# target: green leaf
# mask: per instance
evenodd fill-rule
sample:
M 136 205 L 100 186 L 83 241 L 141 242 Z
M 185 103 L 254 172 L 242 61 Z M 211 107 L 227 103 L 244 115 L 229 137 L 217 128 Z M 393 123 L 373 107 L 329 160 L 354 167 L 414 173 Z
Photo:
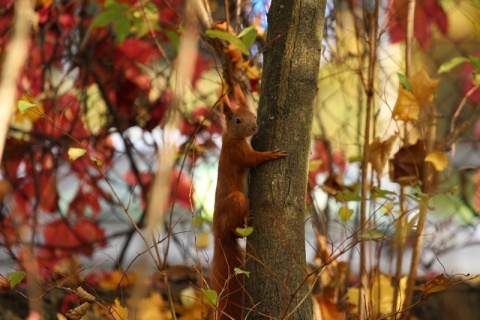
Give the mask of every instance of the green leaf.
M 205 33 L 208 37 L 213 38 L 218 38 L 226 41 L 232 44 L 244 54 L 247 55 L 249 54 L 248 48 L 245 45 L 239 38 L 225 31 L 217 30 L 206 30 Z
M 33 103 L 23 100 L 19 100 L 18 103 L 18 108 L 21 113 L 24 114 L 27 110 L 37 106 L 39 104 L 37 103 Z
M 238 275 L 245 274 L 248 279 L 250 275 L 250 272 L 249 271 L 245 271 L 239 268 L 234 268 L 235 275 L 236 274 Z
M 362 162 L 363 158 L 363 156 L 362 155 L 358 155 L 356 156 L 352 156 L 348 158 L 348 161 L 349 163 Z
M 242 41 L 246 47 L 246 48 L 250 48 L 252 46 L 256 39 L 258 34 L 257 29 L 253 26 L 251 26 L 244 29 L 240 32 L 238 36 Z
M 26 275 L 26 272 L 22 271 L 15 271 L 9 275 L 8 278 L 8 279 L 10 286 L 12 289 L 17 285 L 22 282 Z
M 349 220 L 352 216 L 354 214 L 354 210 L 347 208 L 349 207 L 343 206 L 339 209 L 338 214 L 341 220 L 345 222 Z
M 199 226 L 201 226 L 206 220 L 203 216 L 199 215 L 196 215 L 193 220 L 193 224 L 198 227 Z
M 389 190 L 381 189 L 377 187 L 376 187 L 371 191 L 372 198 L 383 198 L 388 200 L 392 200 L 392 196 L 394 196 L 397 194 L 394 192 Z
M 68 153 L 69 157 L 71 160 L 75 160 L 81 157 L 86 154 L 86 149 L 80 148 L 73 148 L 73 147 L 68 149 Z
M 336 197 L 338 200 L 342 200 L 347 202 L 350 201 L 361 201 L 362 199 L 361 195 L 359 195 L 357 189 L 355 192 L 347 191 L 341 191 L 337 193 Z
M 248 227 L 246 228 L 236 228 L 235 230 L 239 235 L 243 237 L 247 237 L 249 235 L 253 232 L 253 227 Z
M 465 62 L 469 60 L 468 59 L 464 57 L 455 57 L 451 59 L 446 61 L 447 62 L 442 63 L 437 72 L 438 74 L 448 72 L 460 64 Z
M 383 239 L 386 237 L 385 234 L 377 230 L 370 230 L 372 231 L 368 231 L 361 235 L 360 238 L 365 239 L 372 240 L 376 240 Z
M 116 22 L 115 27 L 115 35 L 117 42 L 121 44 L 129 34 L 131 25 L 129 20 L 126 16 L 122 15 Z
M 102 12 L 96 16 L 93 20 L 91 24 L 92 27 L 96 26 L 97 27 L 105 27 L 112 24 L 118 17 L 119 13 L 115 11 L 109 10 Z
M 480 57 L 470 56 L 469 55 L 469 59 L 472 66 L 478 74 L 480 71 Z
M 169 30 L 168 29 L 165 33 L 168 38 L 169 39 L 172 46 L 172 47 L 178 51 L 180 40 L 179 42 L 179 37 L 177 33 L 173 31 Z
M 214 307 L 216 306 L 218 295 L 216 291 L 214 290 L 207 290 L 202 288 L 201 290 L 203 298 L 203 299 L 209 306 Z
M 400 84 L 404 86 L 407 90 L 412 91 L 412 87 L 408 78 L 404 75 L 400 73 L 397 73 L 399 80 Z

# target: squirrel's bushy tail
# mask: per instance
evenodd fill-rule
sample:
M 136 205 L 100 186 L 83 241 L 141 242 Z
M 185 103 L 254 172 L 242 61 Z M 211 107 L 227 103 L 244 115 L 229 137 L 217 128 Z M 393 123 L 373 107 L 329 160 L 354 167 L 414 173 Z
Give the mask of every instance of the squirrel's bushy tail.
M 229 235 L 221 238 L 217 238 L 214 245 L 215 247 L 211 272 L 211 288 L 216 291 L 218 295 L 217 304 L 217 309 L 213 312 L 216 316 L 211 318 L 217 320 L 229 319 L 242 320 L 243 291 L 244 275 L 235 275 L 234 268 L 242 267 L 243 253 L 236 237 Z

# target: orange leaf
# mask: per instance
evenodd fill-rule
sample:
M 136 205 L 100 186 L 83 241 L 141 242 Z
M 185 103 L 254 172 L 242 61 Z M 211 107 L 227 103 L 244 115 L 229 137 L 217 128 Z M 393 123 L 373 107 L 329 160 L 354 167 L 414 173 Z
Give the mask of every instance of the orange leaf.
M 422 108 L 423 107 L 433 101 L 434 95 L 435 90 L 440 80 L 436 79 L 435 80 L 431 79 L 427 72 L 423 68 L 414 75 L 409 79 L 412 87 L 413 94 L 416 98 Z
M 452 285 L 454 283 L 449 279 L 445 278 L 445 274 L 442 274 L 438 275 L 438 276 L 422 285 L 416 286 L 412 289 L 422 291 L 422 298 L 427 301 L 429 297 L 434 293 L 442 291 L 446 289 Z
M 399 93 L 392 115 L 393 118 L 397 120 L 407 121 L 411 120 L 418 121 L 418 117 L 420 109 L 419 103 L 414 94 L 402 86 L 399 89 Z

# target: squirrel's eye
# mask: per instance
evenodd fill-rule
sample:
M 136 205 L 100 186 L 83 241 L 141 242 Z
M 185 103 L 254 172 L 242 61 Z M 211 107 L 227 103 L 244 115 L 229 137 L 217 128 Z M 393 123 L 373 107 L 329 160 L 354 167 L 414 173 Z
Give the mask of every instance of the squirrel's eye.
M 240 124 L 241 123 L 241 119 L 240 118 L 236 118 L 236 124 Z

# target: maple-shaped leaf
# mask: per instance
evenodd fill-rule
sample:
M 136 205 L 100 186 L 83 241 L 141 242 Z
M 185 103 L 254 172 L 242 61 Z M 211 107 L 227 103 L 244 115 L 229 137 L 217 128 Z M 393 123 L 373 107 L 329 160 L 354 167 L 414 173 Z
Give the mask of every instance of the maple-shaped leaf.
M 442 291 L 453 285 L 453 283 L 451 279 L 450 278 L 446 278 L 444 274 L 440 274 L 433 279 L 429 281 L 428 281 L 424 284 L 417 286 L 416 285 L 413 289 L 415 290 L 422 291 L 422 298 L 427 301 L 429 297 L 434 293 Z
M 407 121 L 411 120 L 414 121 L 418 121 L 418 118 L 420 110 L 420 106 L 418 101 L 415 97 L 413 93 L 402 86 L 400 86 L 398 95 L 396 103 L 393 110 L 392 117 L 396 120 Z
M 390 156 L 391 151 L 397 138 L 397 134 L 384 141 L 382 143 L 377 136 L 372 144 L 369 145 L 369 153 L 368 162 L 370 162 L 377 176 L 378 181 L 382 175 L 385 166 Z
M 121 305 L 121 304 L 117 297 L 114 302 L 114 305 L 112 305 L 111 310 L 112 314 L 114 315 L 115 319 L 122 320 L 128 320 L 128 309 L 125 307 Z

